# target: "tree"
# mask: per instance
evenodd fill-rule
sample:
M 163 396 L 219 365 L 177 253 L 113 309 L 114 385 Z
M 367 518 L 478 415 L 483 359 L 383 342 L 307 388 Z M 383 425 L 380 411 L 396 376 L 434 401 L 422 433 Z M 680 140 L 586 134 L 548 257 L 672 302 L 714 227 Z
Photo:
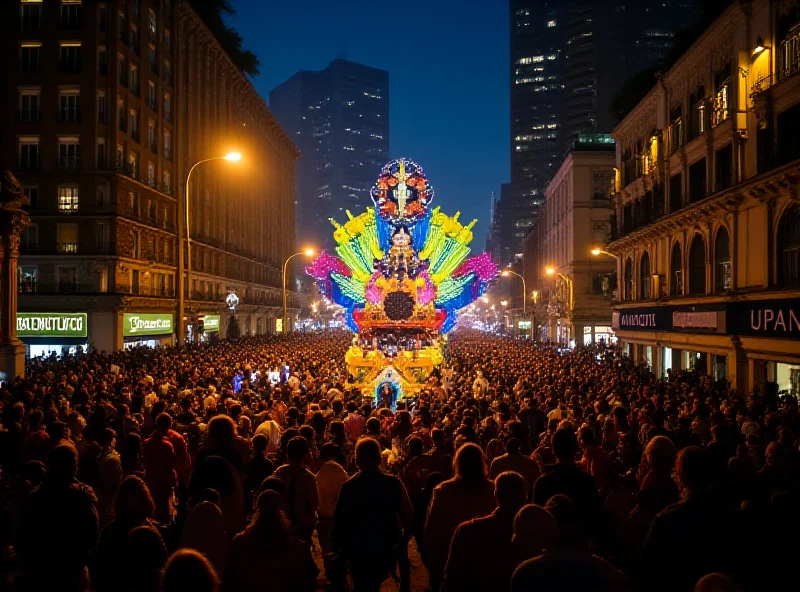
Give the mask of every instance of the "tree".
M 228 0 L 188 0 L 191 6 L 209 29 L 236 66 L 247 75 L 254 76 L 259 75 L 259 59 L 253 52 L 242 47 L 243 39 L 234 28 L 226 24 L 225 19 L 235 15 L 236 11 Z

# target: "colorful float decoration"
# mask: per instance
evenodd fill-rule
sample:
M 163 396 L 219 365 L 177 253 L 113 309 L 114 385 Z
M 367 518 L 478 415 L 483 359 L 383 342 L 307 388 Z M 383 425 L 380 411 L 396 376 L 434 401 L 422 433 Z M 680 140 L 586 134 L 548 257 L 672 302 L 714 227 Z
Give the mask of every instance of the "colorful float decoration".
M 431 206 L 434 192 L 421 167 L 411 160 L 400 158 L 385 164 L 371 194 L 374 205 L 356 217 L 347 210 L 348 221 L 342 225 L 331 219 L 335 228 L 336 254 L 322 252 L 305 271 L 316 281 L 322 295 L 345 308 L 347 326 L 358 334 L 346 356 L 351 375 L 364 394 L 373 394 L 378 404 L 390 397 L 392 402 L 415 393 L 425 385 L 432 370 L 442 361 L 441 337 L 454 327 L 459 311 L 483 295 L 499 271 L 487 253 L 469 258 L 474 220 L 466 227 L 459 222 L 459 211 L 453 218 Z

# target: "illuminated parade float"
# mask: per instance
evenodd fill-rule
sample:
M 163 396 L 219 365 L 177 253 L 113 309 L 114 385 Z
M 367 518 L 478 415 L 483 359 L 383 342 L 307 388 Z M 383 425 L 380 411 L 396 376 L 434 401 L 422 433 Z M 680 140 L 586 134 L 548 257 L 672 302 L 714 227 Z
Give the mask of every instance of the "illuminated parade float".
M 481 296 L 499 271 L 487 253 L 468 258 L 475 220 L 465 227 L 458 221 L 459 213 L 452 217 L 431 206 L 434 193 L 421 167 L 409 159 L 396 159 L 385 165 L 371 195 L 374 205 L 356 218 L 347 210 L 348 221 L 343 225 L 331 220 L 335 227 L 336 255 L 322 252 L 306 270 L 316 281 L 323 296 L 345 308 L 347 326 L 357 334 L 346 356 L 351 376 L 364 395 L 373 396 L 376 404 L 394 407 L 396 400 L 412 396 L 426 384 L 430 373 L 443 361 L 442 344 L 445 335 L 456 323 L 458 311 Z

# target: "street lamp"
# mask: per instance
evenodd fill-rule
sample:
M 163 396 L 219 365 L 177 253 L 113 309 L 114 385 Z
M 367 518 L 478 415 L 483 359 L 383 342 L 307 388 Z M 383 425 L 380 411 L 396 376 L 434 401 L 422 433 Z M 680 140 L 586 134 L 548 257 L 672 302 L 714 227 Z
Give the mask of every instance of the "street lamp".
M 490 303 L 488 297 L 482 297 L 481 300 L 486 304 Z
M 502 302 L 501 300 L 501 305 L 505 307 L 506 306 L 508 305 L 508 301 L 504 300 Z
M 525 278 L 520 274 L 509 269 L 505 269 L 501 275 L 504 277 L 509 277 L 509 275 L 514 275 L 518 277 L 522 280 L 523 292 L 523 317 L 527 316 L 526 315 L 526 298 L 527 292 Z
M 178 292 L 179 296 L 178 311 L 178 345 L 184 344 L 186 327 L 184 322 L 185 308 L 185 301 L 191 296 L 185 293 L 190 292 L 191 284 L 190 276 L 191 272 L 190 203 L 189 197 L 190 191 L 190 181 L 193 171 L 201 164 L 217 160 L 225 160 L 229 162 L 240 162 L 243 155 L 239 152 L 231 152 L 224 155 L 203 159 L 197 162 L 190 168 L 186 178 L 183 204 L 184 208 L 184 216 L 179 216 L 179 232 L 178 275 Z M 186 241 L 186 265 L 184 268 L 184 255 L 183 242 L 184 232 Z M 185 228 L 180 228 L 181 222 Z M 186 289 L 183 288 L 186 283 Z
M 618 259 L 618 256 L 617 256 L 612 253 L 599 249 L 593 249 L 592 248 L 591 253 L 593 256 L 606 255 L 615 259 Z
M 303 255 L 310 257 L 314 255 L 315 251 L 310 248 L 308 248 L 303 251 L 298 252 L 288 257 L 285 261 L 283 267 L 282 281 L 283 287 L 283 323 L 282 332 L 287 333 L 287 300 L 286 277 L 287 268 L 289 261 L 295 257 Z
M 556 271 L 553 267 L 548 267 L 545 271 L 547 275 L 557 275 L 564 280 L 568 287 L 569 291 L 569 308 L 571 312 L 574 307 L 574 303 L 573 284 L 572 280 L 567 276 L 561 273 Z

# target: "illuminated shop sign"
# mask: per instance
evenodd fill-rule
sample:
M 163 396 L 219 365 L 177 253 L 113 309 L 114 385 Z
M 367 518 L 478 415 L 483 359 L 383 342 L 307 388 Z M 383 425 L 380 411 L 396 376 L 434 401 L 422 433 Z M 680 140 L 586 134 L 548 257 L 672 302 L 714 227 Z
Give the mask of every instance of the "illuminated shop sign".
M 173 331 L 173 315 L 166 313 L 125 313 L 123 316 L 123 336 L 130 336 L 157 335 L 171 334 Z
M 87 337 L 87 313 L 17 313 L 17 333 L 19 337 L 65 337 L 74 338 Z

